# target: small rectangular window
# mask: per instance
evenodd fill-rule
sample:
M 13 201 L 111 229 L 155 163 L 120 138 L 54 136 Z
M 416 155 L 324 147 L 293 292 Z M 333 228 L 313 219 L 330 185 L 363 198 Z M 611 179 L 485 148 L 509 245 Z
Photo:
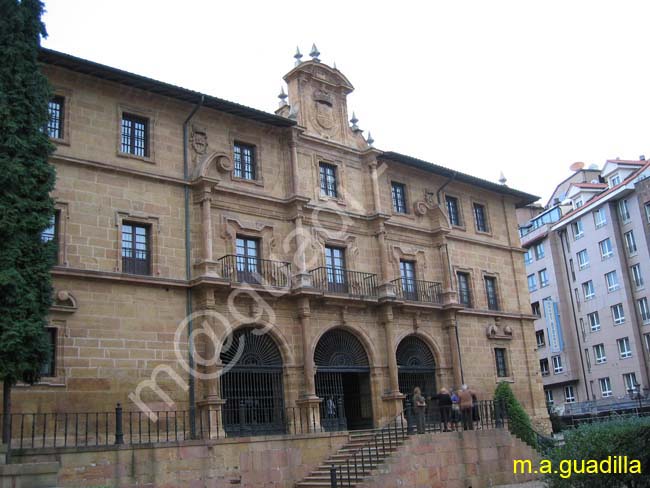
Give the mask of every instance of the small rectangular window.
M 620 184 L 621 180 L 620 175 L 617 173 L 616 173 L 609 178 L 609 184 L 610 188 L 611 188 Z
M 542 376 L 547 376 L 550 374 L 549 365 L 548 359 L 544 358 L 545 359 L 540 359 L 539 364 L 540 362 L 540 371 Z
M 543 288 L 549 285 L 549 281 L 548 274 L 546 269 L 543 269 L 539 271 L 539 277 L 540 287 Z
M 636 264 L 631 267 L 631 273 L 633 278 L 634 284 L 637 289 L 642 288 L 644 285 L 644 281 L 642 276 L 640 264 Z
M 626 249 L 629 256 L 635 255 L 637 252 L 637 247 L 634 234 L 633 231 L 629 231 L 624 234 L 624 237 L 626 245 Z
M 607 238 L 599 242 L 599 246 L 601 255 L 601 259 L 605 260 L 613 256 L 613 251 L 612 244 L 610 238 Z
M 572 385 L 568 385 L 564 387 L 565 403 L 574 403 L 576 402 L 575 391 L 573 386 Z
M 540 317 L 541 317 L 541 310 L 539 301 L 537 301 L 532 303 L 531 304 L 531 308 L 532 314 L 537 316 Z
M 446 202 L 449 221 L 452 226 L 461 226 L 462 224 L 460 213 L 460 208 L 458 198 L 447 195 L 446 198 Z
M 552 406 L 554 403 L 553 394 L 552 390 L 548 389 L 543 390 L 545 391 L 546 401 L 547 405 Z
M 236 237 L 236 261 L 237 281 L 244 283 L 259 284 L 263 278 L 262 262 L 260 258 L 260 243 L 259 239 L 238 235 Z
M 478 203 L 474 203 L 473 205 L 475 220 L 476 230 L 479 232 L 488 232 L 487 215 L 486 209 L 484 205 Z
M 532 249 L 527 249 L 524 255 L 524 263 L 527 265 L 531 264 L 533 261 L 532 253 Z
M 60 212 L 55 209 L 55 213 L 50 218 L 49 224 L 47 228 L 41 233 L 41 240 L 44 242 L 52 242 L 54 247 L 54 253 L 55 264 L 59 264 L 59 241 L 58 237 L 59 233 L 59 228 Z
M 545 335 L 543 330 L 540 330 L 536 331 L 536 338 L 537 346 L 538 348 L 545 347 Z
M 48 113 L 47 134 L 50 138 L 57 139 L 64 139 L 63 127 L 64 117 L 64 97 L 60 96 L 55 96 L 48 102 Z
M 573 232 L 574 240 L 578 240 L 584 236 L 584 229 L 583 224 L 581 219 L 577 220 L 571 224 Z
M 650 202 L 646 202 L 644 205 L 644 207 L 646 219 L 647 222 L 650 223 Z
M 50 358 L 42 364 L 40 373 L 42 377 L 52 377 L 56 376 L 56 356 L 57 348 L 57 328 L 53 327 L 47 327 L 46 330 L 46 334 L 49 346 Z
M 618 207 L 619 215 L 624 224 L 630 221 L 631 217 L 629 212 L 628 201 L 627 199 L 623 199 L 618 202 Z
M 123 112 L 121 124 L 121 152 L 135 155 L 141 157 L 149 157 L 149 129 L 148 127 L 149 123 L 148 119 Z
M 640 385 L 637 381 L 635 373 L 627 373 L 623 375 L 624 383 L 626 392 L 632 396 L 640 393 Z
M 393 208 L 396 213 L 400 213 L 405 214 L 407 213 L 406 192 L 406 188 L 404 184 L 392 182 L 391 186 L 392 194 Z
M 347 293 L 348 290 L 347 285 L 347 275 L 345 253 L 345 249 L 340 247 L 326 246 L 325 251 L 326 269 L 328 285 L 328 289 L 333 292 L 343 293 Z
M 132 274 L 147 275 L 151 275 L 150 226 L 138 223 L 124 222 L 122 226 L 122 272 Z
M 529 292 L 534 292 L 537 288 L 537 282 L 535 273 L 527 276 L 528 286 Z
M 463 305 L 470 308 L 472 307 L 472 303 L 470 290 L 469 277 L 469 273 L 459 272 L 458 271 L 457 276 L 459 298 L 459 302 Z
M 601 326 L 598 312 L 597 311 L 595 312 L 590 313 L 587 315 L 592 333 L 593 332 L 599 331 Z
M 587 369 L 588 372 L 591 372 L 591 361 L 590 357 L 589 350 L 590 349 L 586 348 L 584 350 L 584 357 L 586 361 Z
M 487 276 L 484 278 L 485 284 L 486 293 L 488 308 L 491 310 L 499 310 L 498 298 L 497 297 L 496 278 Z
M 625 318 L 623 305 L 620 303 L 611 307 L 612 314 L 613 316 L 613 320 L 615 325 L 619 325 L 625 322 Z
M 594 346 L 593 346 L 595 361 L 596 364 L 602 364 L 606 362 L 606 356 L 605 351 L 604 344 L 598 344 Z
M 406 299 L 409 300 L 417 301 L 418 298 L 417 283 L 416 279 L 415 262 L 406 260 L 400 260 L 400 273 L 402 285 L 402 290 Z
M 534 247 L 535 256 L 537 260 L 543 259 L 545 255 L 544 242 L 539 242 L 541 243 L 537 243 Z
M 234 175 L 235 177 L 247 180 L 256 180 L 257 178 L 256 155 L 255 146 L 235 141 L 234 146 Z
M 589 266 L 589 257 L 586 249 L 583 249 L 577 253 L 577 258 L 579 269 L 581 270 Z
M 595 291 L 592 279 L 582 284 L 583 294 L 585 301 L 588 300 L 593 299 L 595 296 Z
M 560 355 L 554 355 L 556 356 L 552 356 L 552 360 L 554 372 L 554 374 L 558 374 L 563 372 L 564 370 L 562 360 Z
M 601 378 L 599 379 L 599 383 L 601 391 L 601 396 L 604 398 L 611 397 L 613 393 L 612 392 L 610 378 L 608 377 L 604 377 L 606 378 Z
M 321 195 L 337 198 L 338 197 L 337 180 L 337 167 L 333 165 L 325 163 L 320 163 L 319 167 L 320 171 L 320 185 Z
M 645 297 L 643 297 L 637 300 L 640 315 L 644 324 L 650 323 L 650 308 L 648 303 L 648 299 Z
M 632 352 L 630 346 L 630 342 L 628 336 L 623 338 L 617 340 L 617 342 L 619 351 L 619 355 L 621 359 L 629 358 L 632 357 Z
M 607 221 L 606 216 L 605 209 L 601 207 L 602 208 L 600 208 L 593 212 L 594 218 L 595 227 L 598 228 L 602 227 L 602 226 L 606 225 Z
M 495 358 L 497 374 L 498 377 L 508 377 L 508 372 L 506 356 L 506 348 L 495 348 Z
M 620 287 L 616 271 L 615 270 L 605 274 L 605 279 L 607 284 L 608 290 L 608 292 L 612 292 L 618 290 Z

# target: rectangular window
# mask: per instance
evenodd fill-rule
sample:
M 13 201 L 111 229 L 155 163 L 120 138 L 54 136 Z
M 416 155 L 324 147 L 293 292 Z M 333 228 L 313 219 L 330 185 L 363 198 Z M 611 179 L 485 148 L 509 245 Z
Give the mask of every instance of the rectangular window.
M 506 357 L 506 348 L 495 348 L 495 359 L 497 374 L 498 377 L 508 377 L 508 371 Z
M 629 231 L 624 234 L 624 235 L 626 246 L 627 253 L 631 256 L 636 254 L 637 252 L 637 248 L 635 239 L 633 231 Z
M 583 206 L 583 200 L 580 198 L 573 201 L 574 209 L 577 209 Z
M 543 390 L 545 391 L 546 401 L 547 405 L 553 405 L 554 403 L 553 394 L 552 390 L 548 389 Z
M 573 260 L 571 257 L 569 260 L 570 271 L 572 279 L 572 281 L 575 281 L 576 279 L 574 267 Z
M 531 303 L 531 308 L 532 314 L 537 316 L 540 317 L 541 317 L 541 309 L 540 304 L 538 301 L 536 302 Z
M 542 259 L 545 255 L 544 245 L 543 242 L 537 243 L 534 247 L 535 256 L 537 260 Z
M 650 354 L 650 333 L 646 333 L 645 335 L 644 333 L 644 342 L 646 350 L 647 353 Z
M 49 327 L 45 329 L 48 342 L 50 354 L 50 358 L 41 365 L 41 369 L 40 373 L 42 377 L 52 377 L 56 376 L 56 369 L 57 335 L 57 328 Z
M 584 320 L 581 316 L 579 319 L 581 333 L 582 335 L 583 341 L 586 340 L 586 333 L 585 329 Z
M 540 371 L 542 376 L 548 376 L 550 373 L 549 367 L 549 363 L 547 358 L 545 358 L 539 360 L 540 366 Z
M 345 248 L 326 246 L 325 250 L 326 268 L 328 283 L 328 290 L 336 292 L 347 292 L 346 260 L 345 259 Z
M 487 215 L 486 209 L 484 205 L 478 203 L 474 203 L 473 205 L 475 220 L 476 230 L 479 232 L 488 232 Z
M 449 221 L 452 226 L 461 226 L 462 222 L 460 216 L 460 208 L 458 198 L 446 195 L 446 202 Z
M 541 288 L 545 287 L 549 285 L 549 281 L 547 271 L 546 269 L 543 269 L 539 271 L 539 278 L 540 286 Z
M 581 303 L 580 296 L 578 290 L 578 288 L 574 288 L 574 291 L 575 299 L 578 310 L 579 312 L 581 309 Z
M 611 307 L 614 323 L 615 325 L 619 325 L 625 322 L 625 318 L 623 305 L 620 303 Z
M 260 247 L 259 239 L 242 236 L 236 236 L 236 258 L 237 278 L 239 282 L 258 284 L 262 278 L 261 274 Z
M 628 336 L 617 340 L 620 358 L 623 359 L 632 357 L 632 352 L 630 346 L 630 342 Z
M 637 381 L 635 373 L 627 373 L 623 375 L 624 383 L 626 391 L 628 394 L 632 395 L 636 393 L 641 393 L 638 391 L 640 386 Z
M 59 245 L 58 241 L 59 229 L 59 223 L 60 213 L 59 211 L 55 211 L 54 215 L 51 216 L 48 227 L 41 233 L 41 240 L 44 242 L 53 242 L 55 249 L 55 264 L 58 264 Z
M 540 330 L 536 331 L 536 337 L 537 347 L 540 348 L 545 347 L 545 335 L 543 330 Z
M 405 185 L 397 182 L 392 182 L 392 192 L 393 208 L 396 213 L 400 213 L 407 214 L 406 194 L 406 190 Z
M 602 227 L 602 226 L 606 225 L 607 221 L 605 211 L 605 209 L 601 207 L 597 210 L 593 212 L 595 227 L 598 228 Z
M 563 372 L 563 365 L 562 360 L 560 355 L 556 355 L 551 357 L 554 371 L 554 374 L 558 374 Z
M 627 198 L 618 202 L 618 209 L 619 215 L 624 224 L 625 223 L 629 222 L 631 217 L 629 211 L 628 202 Z
M 597 311 L 588 314 L 587 317 L 588 318 L 591 330 L 593 332 L 599 331 L 601 327 L 599 316 L 599 314 Z
M 586 361 L 587 367 L 587 371 L 590 372 L 591 372 L 591 361 L 589 351 L 586 347 L 584 350 L 584 357 Z
M 611 378 L 608 377 L 604 378 L 600 378 L 599 381 L 601 392 L 601 396 L 604 398 L 611 397 L 612 395 L 611 384 L 610 379 Z
M 459 301 L 460 303 L 467 307 L 472 307 L 472 303 L 470 290 L 469 279 L 469 273 L 459 272 L 457 274 Z
M 574 388 L 572 385 L 568 385 L 564 387 L 565 404 L 566 403 L 575 403 L 576 401 L 575 393 Z
M 606 356 L 605 351 L 604 344 L 598 344 L 594 346 L 593 346 L 595 362 L 597 364 L 602 364 L 606 362 Z
M 574 240 L 578 240 L 584 236 L 584 229 L 583 224 L 581 219 L 577 220 L 571 224 L 573 233 Z
M 249 180 L 256 180 L 257 170 L 255 146 L 235 141 L 234 146 L 234 176 L 238 178 Z
M 147 275 L 151 275 L 150 229 L 149 225 L 137 223 L 124 222 L 122 226 L 122 272 L 132 274 Z
M 527 265 L 532 263 L 533 261 L 532 255 L 532 251 L 531 249 L 527 249 L 524 255 L 524 263 Z
M 148 130 L 149 121 L 145 118 L 125 113 L 123 113 L 121 124 L 121 152 L 131 154 L 141 157 L 149 157 L 148 141 L 149 137 Z
M 484 279 L 485 283 L 485 287 L 488 307 L 491 310 L 499 310 L 498 298 L 497 297 L 496 278 L 486 276 Z
M 615 270 L 605 274 L 605 279 L 607 284 L 608 290 L 608 292 L 612 292 L 619 289 L 620 287 L 616 271 Z
M 414 261 L 400 260 L 400 273 L 402 284 L 402 289 L 404 296 L 407 300 L 417 300 L 417 287 L 415 265 Z
M 613 256 L 613 251 L 612 244 L 610 238 L 607 238 L 599 242 L 599 246 L 601 255 L 601 258 L 604 260 L 609 258 Z
M 529 292 L 534 292 L 537 288 L 537 282 L 535 273 L 530 275 L 529 274 L 527 278 L 528 282 L 528 286 Z
M 644 205 L 644 208 L 647 222 L 650 223 L 650 202 L 646 202 Z
M 643 297 L 637 300 L 640 315 L 644 324 L 650 323 L 650 308 L 648 303 L 648 299 L 645 297 Z
M 613 174 L 609 179 L 609 184 L 610 188 L 611 188 L 621 183 L 621 179 L 619 174 Z
M 640 264 L 636 264 L 631 267 L 631 273 L 633 278 L 634 284 L 637 289 L 643 287 L 644 283 L 643 277 L 642 277 Z
M 57 139 L 64 139 L 63 127 L 64 117 L 64 97 L 56 96 L 48 102 L 48 113 L 47 134 L 50 138 Z
M 592 279 L 588 281 L 583 283 L 582 285 L 583 293 L 585 301 L 588 300 L 593 299 L 595 296 L 595 291 Z
M 321 195 L 323 195 L 336 198 L 338 196 L 337 183 L 337 170 L 336 166 L 330 164 L 324 163 L 320 163 L 319 167 L 320 169 L 320 185 Z
M 588 254 L 586 249 L 582 250 L 577 253 L 577 259 L 579 267 L 580 271 L 588 266 L 589 266 L 589 259 Z

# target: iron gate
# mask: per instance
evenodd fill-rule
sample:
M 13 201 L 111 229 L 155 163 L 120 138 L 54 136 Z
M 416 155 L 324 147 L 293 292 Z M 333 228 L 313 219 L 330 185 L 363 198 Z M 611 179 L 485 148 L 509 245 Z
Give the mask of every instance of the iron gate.
M 418 387 L 422 390 L 422 394 L 426 399 L 428 405 L 427 414 L 430 420 L 437 420 L 438 413 L 437 402 L 432 401 L 431 397 L 436 394 L 436 380 L 435 359 L 430 349 L 425 342 L 416 336 L 411 335 L 404 338 L 400 343 L 397 349 L 396 355 L 396 359 L 398 367 L 398 379 L 400 392 L 406 396 L 405 401 L 411 401 L 414 388 Z M 411 412 L 406 412 L 408 416 Z
M 247 327 L 236 331 L 226 340 L 220 358 L 225 367 L 233 367 L 221 377 L 221 396 L 226 402 L 222 410 L 223 426 L 227 435 L 260 435 L 285 433 L 283 376 L 281 355 L 277 346 L 270 335 L 257 332 L 263 330 Z

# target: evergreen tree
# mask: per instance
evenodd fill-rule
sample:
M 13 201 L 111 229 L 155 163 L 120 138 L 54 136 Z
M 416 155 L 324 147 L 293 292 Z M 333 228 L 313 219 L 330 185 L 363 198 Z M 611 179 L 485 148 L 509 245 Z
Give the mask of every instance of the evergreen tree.
M 41 234 L 48 226 L 54 211 L 50 194 L 55 184 L 55 171 L 47 159 L 53 148 L 44 130 L 47 122 L 47 108 L 51 93 L 47 80 L 40 71 L 37 59 L 41 36 L 47 35 L 41 19 L 43 4 L 38 0 L 0 0 L 0 378 L 3 382 L 3 413 L 8 414 L 11 410 L 11 389 L 19 380 L 31 384 L 39 379 L 40 369 L 49 356 L 49 342 L 45 332 L 46 318 L 51 302 L 52 291 L 50 269 L 54 262 L 55 253 L 54 244 L 42 242 Z M 9 415 L 3 415 L 3 443 L 9 439 Z

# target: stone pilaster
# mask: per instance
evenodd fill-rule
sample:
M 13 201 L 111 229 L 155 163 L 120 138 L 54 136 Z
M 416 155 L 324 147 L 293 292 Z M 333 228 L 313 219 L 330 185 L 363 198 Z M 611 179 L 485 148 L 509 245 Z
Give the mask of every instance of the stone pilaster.
M 455 314 L 454 312 L 449 312 L 443 320 L 443 327 L 446 332 L 450 354 L 453 383 L 452 388 L 457 388 L 461 386 L 462 382 L 462 375 L 459 343 L 457 339 L 457 324 Z

